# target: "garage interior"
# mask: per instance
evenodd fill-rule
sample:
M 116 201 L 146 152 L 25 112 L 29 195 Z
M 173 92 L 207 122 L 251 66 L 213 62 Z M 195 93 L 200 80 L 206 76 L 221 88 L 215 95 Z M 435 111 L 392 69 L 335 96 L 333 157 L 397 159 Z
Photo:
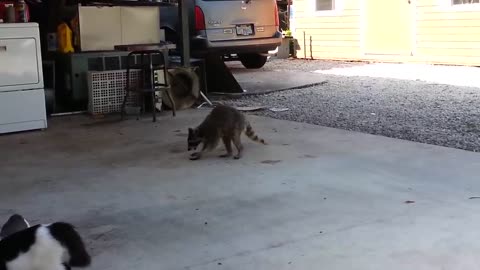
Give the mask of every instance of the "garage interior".
M 211 54 L 194 58 L 190 56 L 191 9 L 193 9 L 193 1 L 184 1 L 185 3 L 142 1 L 75 1 L 55 0 L 53 1 L 1 1 L 0 18 L 2 22 L 2 35 L 7 48 L 3 54 L 5 64 L 3 73 L 16 75 L 2 77 L 3 82 L 2 88 L 5 92 L 32 89 L 38 89 L 37 96 L 40 100 L 40 91 L 45 91 L 47 115 L 55 116 L 76 113 L 88 113 L 95 116 L 123 112 L 125 105 L 135 111 L 139 110 L 152 112 L 163 109 L 175 109 L 175 101 L 180 109 L 191 107 L 200 98 L 199 103 L 205 101 L 212 105 L 206 96 L 209 92 L 244 92 L 225 64 L 221 54 Z M 181 32 L 175 42 L 166 40 L 166 30 L 161 27 L 161 12 L 167 17 L 174 13 L 178 16 Z M 36 118 L 26 115 L 16 120 L 6 119 L 3 124 L 14 122 L 23 123 L 30 121 L 45 122 L 42 124 L 32 125 L 32 129 L 46 127 L 46 117 Z M 25 39 L 29 39 L 31 49 L 20 50 L 18 45 Z M 133 88 L 143 93 L 126 97 L 125 90 Z M 41 111 L 42 101 L 33 102 L 38 105 L 35 114 L 45 114 Z M 20 97 L 16 95 L 6 104 L 22 102 Z M 145 95 L 147 104 L 156 103 L 156 110 L 145 106 Z M 129 58 L 130 53 L 143 51 L 145 53 Z M 10 125 L 12 130 L 4 129 L 8 132 L 22 131 Z M 31 62 L 19 61 L 19 55 Z M 31 28 L 25 32 L 20 32 L 27 26 Z M 13 65 L 18 72 L 11 72 Z M 125 75 L 128 69 L 132 71 L 129 75 Z M 164 90 L 157 88 L 164 84 Z M 19 22 L 31 22 L 27 24 Z

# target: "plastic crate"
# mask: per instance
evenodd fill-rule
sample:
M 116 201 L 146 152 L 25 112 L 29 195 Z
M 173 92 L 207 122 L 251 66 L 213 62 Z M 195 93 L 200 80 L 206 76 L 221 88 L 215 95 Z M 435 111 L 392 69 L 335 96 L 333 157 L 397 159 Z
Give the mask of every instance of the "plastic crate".
M 88 86 L 89 102 L 88 109 L 89 113 L 96 115 L 101 114 L 120 113 L 121 108 L 126 91 L 125 92 L 126 84 L 126 70 L 115 70 L 113 71 L 92 71 L 88 72 Z M 131 92 L 126 104 L 127 107 L 140 107 L 140 99 L 138 94 L 134 92 Z M 132 87 L 136 86 L 141 74 L 141 70 L 130 70 L 130 86 Z

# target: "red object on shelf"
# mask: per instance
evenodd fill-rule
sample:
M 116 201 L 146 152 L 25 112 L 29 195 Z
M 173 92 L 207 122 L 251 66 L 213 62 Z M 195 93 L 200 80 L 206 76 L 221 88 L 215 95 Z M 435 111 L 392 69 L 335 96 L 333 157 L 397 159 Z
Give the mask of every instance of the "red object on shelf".
M 0 0 L 0 19 L 3 19 L 4 22 L 6 22 L 6 5 L 13 4 L 11 5 L 15 5 L 16 1 L 2 1 Z M 27 22 L 30 21 L 30 17 L 28 4 L 26 4 L 25 15 L 27 19 Z M 16 22 L 19 22 L 19 14 L 16 13 L 15 16 Z

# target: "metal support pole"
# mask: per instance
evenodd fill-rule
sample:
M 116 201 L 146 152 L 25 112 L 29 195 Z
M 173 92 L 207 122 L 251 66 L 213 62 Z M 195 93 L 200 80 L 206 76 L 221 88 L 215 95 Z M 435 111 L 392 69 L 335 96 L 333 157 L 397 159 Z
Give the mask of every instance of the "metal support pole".
M 181 25 L 181 50 L 182 48 L 181 55 L 181 65 L 184 67 L 189 67 L 190 65 L 190 41 L 189 18 L 189 5 L 190 1 L 188 0 L 179 0 L 179 16 L 181 19 L 180 23 Z

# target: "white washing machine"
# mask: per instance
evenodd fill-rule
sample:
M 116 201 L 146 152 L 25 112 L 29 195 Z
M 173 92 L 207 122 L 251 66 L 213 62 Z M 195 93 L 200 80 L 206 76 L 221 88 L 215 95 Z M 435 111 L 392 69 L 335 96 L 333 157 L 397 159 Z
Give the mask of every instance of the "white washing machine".
M 14 24 L 0 23 L 0 133 L 6 133 L 29 130 L 40 129 L 45 129 L 47 125 L 44 88 L 40 42 L 38 23 L 18 23 Z

